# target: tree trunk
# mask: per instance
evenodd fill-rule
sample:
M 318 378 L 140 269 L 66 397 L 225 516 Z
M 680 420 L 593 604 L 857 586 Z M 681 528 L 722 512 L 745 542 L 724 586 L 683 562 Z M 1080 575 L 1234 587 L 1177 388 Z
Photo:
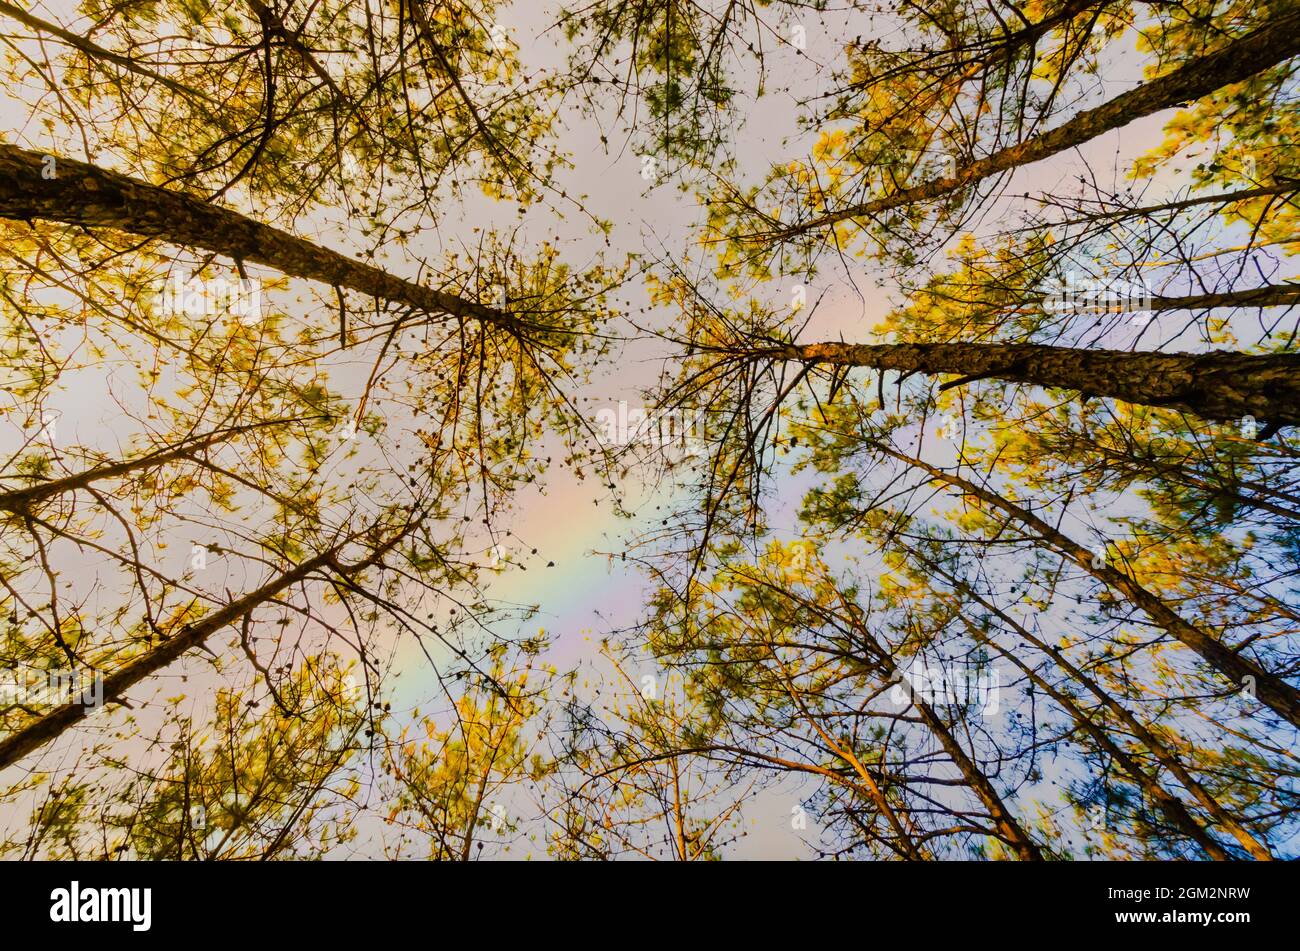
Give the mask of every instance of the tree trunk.
M 1211 859 L 1218 861 L 1229 860 L 1229 856 L 1222 847 L 1190 813 L 1183 802 L 1167 790 L 1153 777 L 1140 767 L 1134 759 L 1114 741 L 1066 695 L 1013 654 L 991 640 L 963 613 L 962 620 L 977 642 L 990 646 L 1024 673 L 1028 679 L 1050 696 L 1100 748 L 1117 763 L 1160 809 L 1179 831 L 1198 844 Z
M 172 448 L 152 452 L 135 459 L 102 465 L 83 472 L 17 489 L 0 492 L 0 509 L 16 512 L 25 512 L 34 504 L 57 495 L 88 486 L 100 480 L 121 476 L 149 469 L 189 456 L 193 453 L 250 431 L 273 426 L 283 425 L 294 420 L 275 420 L 261 423 L 232 427 L 187 440 Z
M 352 565 L 338 565 L 337 558 L 344 544 L 334 547 L 280 574 L 260 587 L 231 602 L 199 621 L 187 625 L 177 634 L 104 678 L 102 701 L 118 698 L 140 681 L 171 663 L 190 650 L 204 644 L 210 636 L 233 622 L 240 620 L 290 587 L 322 569 L 330 568 L 346 577 L 352 576 L 375 564 L 408 533 L 404 530 L 397 532 L 362 561 Z M 85 718 L 89 712 L 87 703 L 75 700 L 54 709 L 0 741 L 0 769 L 4 769 L 22 757 L 56 738 Z
M 1085 397 L 1107 397 L 1137 404 L 1189 412 L 1211 420 L 1238 420 L 1248 415 L 1274 426 L 1300 425 L 1300 353 L 1255 355 L 1222 350 L 1201 354 L 1091 350 L 1033 344 L 933 343 L 871 345 L 829 342 L 813 344 L 792 344 L 752 351 L 752 356 L 927 374 L 959 374 L 961 379 L 948 385 L 985 378 L 1079 391 Z
M 957 170 L 953 176 L 937 179 L 763 235 L 754 236 L 780 242 L 849 219 L 873 215 L 899 207 L 944 196 L 1002 172 L 1032 163 L 1078 146 L 1102 134 L 1158 112 L 1181 105 L 1272 68 L 1300 52 L 1300 9 L 1290 7 L 1268 19 L 1257 30 L 1211 54 L 1194 58 L 1164 76 L 1151 80 L 1071 119 L 1052 130 L 996 152 Z
M 1213 668 L 1225 676 L 1239 689 L 1252 686 L 1256 698 L 1294 726 L 1300 727 L 1300 691 L 1236 652 L 1197 626 L 1189 623 L 1131 577 L 1107 564 L 1097 568 L 1092 552 L 1020 506 L 968 480 L 872 441 L 869 445 L 876 451 L 924 471 L 935 479 L 990 504 L 1035 531 L 1051 546 L 1105 584 L 1123 594 L 1168 634 L 1194 651 Z
M 1119 205 L 1118 201 L 1112 203 L 1110 210 L 1099 210 L 1092 212 L 1082 212 L 1076 217 L 1064 219 L 1054 224 L 1063 226 L 1104 222 L 1158 214 L 1163 212 L 1178 211 L 1206 204 L 1230 204 L 1255 198 L 1279 195 L 1291 195 L 1300 190 L 1300 184 L 1293 180 L 1287 179 L 1268 185 L 1228 192 L 1204 195 L 1145 206 L 1130 207 Z
M 1175 777 L 1253 857 L 1259 860 L 1270 860 L 1272 856 L 1268 849 L 1252 835 L 1190 774 L 1176 754 L 1092 678 L 1058 650 L 1036 636 L 1012 617 L 982 597 L 965 582 L 913 548 L 907 554 L 917 558 L 927 570 L 940 576 L 964 597 L 982 606 L 1028 643 L 1053 659 L 1070 678 L 1094 696 L 1110 714 L 1123 724 Z M 962 610 L 960 601 L 954 605 L 968 630 L 977 641 L 995 649 L 1055 699 L 1095 741 L 1125 769 L 1152 798 L 1173 823 L 1203 848 L 1212 859 L 1221 860 L 1228 858 L 1221 847 L 1191 815 L 1182 801 L 1166 790 L 1093 722 L 1073 700 L 1058 690 L 1017 657 L 990 638 Z
M 1039 849 L 1019 824 L 989 780 L 970 758 L 939 715 L 925 699 L 909 689 L 908 696 L 926 726 L 939 742 L 962 776 L 967 785 L 988 810 L 1000 838 L 1011 846 L 1021 860 L 1040 861 L 1044 858 Z M 892 654 L 883 647 L 860 616 L 857 607 L 842 595 L 838 597 L 852 626 L 868 648 L 867 662 L 880 670 L 888 682 L 903 683 Z
M 964 781 L 988 810 L 999 837 L 1009 845 L 1020 859 L 1026 861 L 1042 861 L 1043 857 L 1037 846 L 1019 824 L 989 780 L 960 745 L 948 727 L 930 704 L 909 689 L 909 696 L 919 715 L 961 774 Z M 876 649 L 881 666 L 889 679 L 900 680 L 897 667 L 893 660 L 866 630 L 864 626 L 855 624 L 863 636 L 870 638 Z
M 1121 295 L 1125 299 L 1113 304 L 1106 300 L 1105 288 L 1100 288 L 1097 296 L 1103 299 L 1093 306 L 1083 302 L 1069 308 L 1072 313 L 1128 313 L 1138 311 L 1163 312 L 1181 310 L 1199 310 L 1222 307 L 1255 307 L 1292 306 L 1300 302 L 1300 283 L 1268 285 L 1240 290 L 1180 296 L 1144 296 L 1128 291 Z M 1038 300 L 1033 303 L 1050 303 L 1051 297 Z
M 232 259 L 265 265 L 292 276 L 344 287 L 373 298 L 403 304 L 424 313 L 439 313 L 499 326 L 522 335 L 529 324 L 500 310 L 402 279 L 376 267 L 357 262 L 341 254 L 190 195 L 157 186 L 69 158 L 55 157 L 56 177 L 43 178 L 44 154 L 0 143 L 0 217 L 19 220 L 40 219 L 91 228 L 109 228 L 182 246 L 210 251 Z

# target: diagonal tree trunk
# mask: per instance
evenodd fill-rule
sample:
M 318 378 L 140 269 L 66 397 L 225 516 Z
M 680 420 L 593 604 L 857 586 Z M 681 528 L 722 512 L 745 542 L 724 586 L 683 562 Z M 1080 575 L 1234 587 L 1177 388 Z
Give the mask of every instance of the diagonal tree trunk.
M 939 743 L 962 777 L 964 783 L 986 808 L 998 838 L 1007 844 L 1021 861 L 1043 861 L 1041 851 L 1017 820 L 987 776 L 965 751 L 951 729 L 930 703 L 916 691 L 908 690 L 908 697 L 926 727 Z M 885 684 L 905 682 L 892 655 L 871 632 L 858 607 L 837 589 L 835 594 L 844 614 L 834 617 L 843 617 L 852 631 L 861 639 L 861 647 L 854 645 L 853 654 L 879 676 Z M 868 771 L 847 745 L 838 744 L 817 722 L 796 691 L 789 671 L 770 645 L 764 645 L 782 673 L 783 685 L 791 699 L 828 746 L 842 758 L 851 763 L 864 780 L 877 788 Z M 797 601 L 803 606 L 825 616 L 824 610 L 783 589 L 782 595 Z M 914 858 L 923 858 L 916 847 L 909 842 Z M 895 822 L 896 831 L 903 832 Z
M 1257 860 L 1270 860 L 1272 856 L 1267 847 L 1240 824 L 1189 772 L 1175 753 L 1108 692 L 1060 651 L 1034 634 L 1014 618 L 980 595 L 966 582 L 913 547 L 906 554 L 917 559 L 927 571 L 942 577 L 963 597 L 983 607 L 1024 640 L 1050 657 L 1069 677 L 1095 697 L 1107 711 L 1126 727 L 1212 816 Z M 951 599 L 951 604 L 975 640 L 996 650 L 1057 701 L 1094 740 L 1126 770 L 1177 827 L 1200 845 L 1212 859 L 1221 860 L 1229 858 L 1222 848 L 1191 815 L 1182 801 L 1167 790 L 1116 743 L 1075 702 L 979 628 L 966 613 L 960 599 Z
M 0 509 L 16 512 L 26 512 L 34 504 L 63 493 L 86 487 L 98 481 L 144 471 L 181 458 L 249 432 L 300 420 L 274 420 L 259 423 L 230 427 L 186 440 L 174 447 L 145 454 L 137 458 L 103 465 L 79 473 L 17 489 L 0 492 Z
M 409 528 L 396 532 L 361 561 L 350 565 L 341 565 L 337 559 L 345 544 L 341 543 L 281 573 L 264 584 L 220 608 L 201 620 L 187 625 L 178 633 L 104 678 L 102 701 L 118 698 L 148 676 L 170 664 L 189 651 L 204 644 L 217 631 L 248 616 L 259 607 L 272 601 L 282 592 L 320 570 L 329 569 L 346 578 L 352 577 L 377 563 L 409 534 Z M 59 736 L 89 715 L 90 707 L 79 698 L 70 703 L 57 707 L 0 741 L 0 770 Z
M 1081 300 L 1075 304 L 1065 301 L 1055 304 L 1054 309 L 1078 313 L 1118 313 L 1140 311 L 1154 311 L 1197 310 L 1222 307 L 1258 307 L 1291 306 L 1300 303 L 1300 283 L 1283 283 L 1239 290 L 1179 296 L 1154 296 L 1142 297 L 1136 294 L 1112 295 L 1126 299 L 1113 302 L 1106 299 L 1107 295 L 1103 288 L 1097 295 L 1101 300 L 1094 305 Z M 1025 302 L 1029 304 L 1053 305 L 1053 299 L 1049 297 Z
M 232 259 L 266 265 L 285 274 L 349 289 L 376 299 L 402 304 L 424 313 L 438 313 L 498 326 L 522 335 L 530 328 L 528 322 L 498 309 L 409 281 L 238 213 L 184 193 L 163 188 L 69 158 L 55 157 L 56 176 L 43 178 L 44 154 L 0 143 L 0 217 L 19 220 L 39 219 L 92 228 L 110 228 L 180 246 L 210 251 Z
M 1115 761 L 1154 802 L 1177 829 L 1200 846 L 1207 856 L 1216 861 L 1224 861 L 1231 858 L 1223 848 L 1191 814 L 1181 800 L 1163 787 L 1154 777 L 1149 774 L 1069 697 L 1009 651 L 987 637 L 961 610 L 960 605 L 954 605 L 967 629 L 978 642 L 992 647 L 1065 710 L 1080 728 L 1091 737 L 1098 747 Z
M 958 169 L 954 175 L 940 178 L 754 237 L 777 242 L 831 226 L 840 221 L 867 216 L 953 193 L 997 174 L 1038 161 L 1080 145 L 1104 133 L 1166 109 L 1173 108 L 1263 72 L 1300 53 L 1300 8 L 1288 4 L 1249 34 L 1208 55 L 1194 58 L 1164 76 L 1151 80 L 1073 118 L 1062 125 Z
M 873 450 L 926 472 L 934 479 L 975 497 L 998 509 L 1039 534 L 1044 541 L 1062 555 L 1073 561 L 1098 580 L 1126 596 L 1130 602 L 1147 614 L 1156 625 L 1198 654 L 1204 661 L 1231 681 L 1239 689 L 1253 683 L 1256 698 L 1293 725 L 1300 728 L 1300 692 L 1284 680 L 1244 657 L 1199 627 L 1187 621 L 1130 576 L 1107 564 L 1097 567 L 1093 553 L 1026 509 L 975 483 L 874 441 L 868 444 Z
M 751 356 L 926 374 L 959 374 L 962 378 L 946 386 L 987 378 L 1080 391 L 1085 398 L 1099 396 L 1193 413 L 1210 420 L 1236 420 L 1250 415 L 1275 427 L 1300 424 L 1300 354 L 1247 354 L 1231 351 L 1217 351 L 1201 354 L 1093 350 L 1032 344 L 932 343 L 869 345 L 831 342 L 811 344 L 793 344 L 753 350 Z
M 1295 193 L 1300 192 L 1300 183 L 1293 179 L 1275 180 L 1274 184 L 1227 192 L 1203 195 L 1146 206 L 1124 206 L 1114 201 L 1109 209 L 1090 211 L 1078 210 L 1077 216 L 1060 220 L 1053 224 L 1064 226 L 1101 223 L 1136 217 L 1150 216 L 1166 212 L 1175 212 L 1207 204 L 1228 204 L 1260 197 L 1284 195 L 1283 203 L 1295 203 Z
M 908 690 L 909 698 L 932 735 L 936 738 L 968 786 L 987 809 L 1000 838 L 1007 843 L 1022 861 L 1042 861 L 1043 857 L 1037 846 L 1023 829 L 985 774 L 968 755 L 934 707 L 915 691 Z M 849 611 L 854 628 L 870 644 L 878 664 L 888 680 L 898 682 L 903 680 L 893 659 L 863 624 L 855 611 Z

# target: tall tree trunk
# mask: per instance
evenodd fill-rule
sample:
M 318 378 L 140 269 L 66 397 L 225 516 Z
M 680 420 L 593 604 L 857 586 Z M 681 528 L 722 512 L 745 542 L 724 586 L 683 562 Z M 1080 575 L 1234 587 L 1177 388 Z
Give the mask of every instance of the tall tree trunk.
M 1104 286 L 1097 289 L 1098 302 L 1094 304 L 1087 301 L 1072 302 L 1061 299 L 1054 309 L 1077 313 L 1128 313 L 1138 311 L 1166 312 L 1180 310 L 1200 310 L 1223 307 L 1258 307 L 1291 306 L 1300 303 L 1300 282 L 1266 285 L 1238 290 L 1179 296 L 1145 296 L 1128 289 L 1108 295 Z M 1025 302 L 1035 304 L 1053 304 L 1053 298 L 1045 297 Z
M 1010 846 L 1021 860 L 1040 861 L 1044 858 L 1037 846 L 1019 824 L 1011 811 L 983 772 L 967 754 L 936 710 L 921 696 L 914 691 L 908 690 L 909 698 L 930 731 L 936 738 L 958 770 L 966 783 L 987 809 L 1000 838 Z M 869 649 L 869 662 L 883 673 L 887 681 L 901 682 L 902 679 L 891 653 L 880 644 L 859 615 L 856 607 L 840 594 L 839 599 L 853 628 Z
M 19 220 L 39 219 L 92 228 L 110 228 L 184 247 L 202 249 L 231 258 L 269 266 L 285 274 L 346 288 L 376 299 L 402 304 L 424 313 L 447 314 L 505 328 L 522 335 L 528 331 L 528 322 L 497 309 L 414 283 L 245 216 L 187 194 L 163 188 L 69 158 L 55 157 L 56 176 L 43 178 L 44 154 L 0 143 L 0 217 Z
M 1211 815 L 1257 860 L 1270 860 L 1272 856 L 1268 848 L 1243 827 L 1189 772 L 1176 754 L 1098 683 L 1053 646 L 1037 637 L 1014 618 L 980 595 L 963 580 L 913 547 L 906 553 L 920 562 L 926 571 L 942 577 L 964 598 L 982 606 L 1025 641 L 1050 657 L 1070 678 L 1094 696 L 1106 710 L 1128 729 Z M 1216 860 L 1229 858 L 1221 847 L 1190 814 L 1181 800 L 1168 791 L 1117 744 L 1069 697 L 1058 690 L 1029 666 L 982 631 L 963 611 L 961 602 L 954 600 L 953 606 L 974 638 L 996 650 L 1057 701 L 1094 740 L 1125 769 L 1152 798 L 1171 821 Z
M 1230 858 L 1223 848 L 1190 813 L 1183 802 L 1163 787 L 1160 783 L 1137 764 L 1136 760 L 1116 743 L 1065 694 L 1010 652 L 987 637 L 965 614 L 961 613 L 961 619 L 977 642 L 990 646 L 1024 673 L 1027 678 L 1054 700 L 1097 745 L 1100 749 L 1114 760 L 1150 798 L 1180 832 L 1196 843 L 1212 860 L 1223 861 Z
M 1213 668 L 1225 676 L 1240 690 L 1252 684 L 1255 697 L 1291 724 L 1300 727 L 1300 691 L 1283 680 L 1242 656 L 1199 627 L 1188 622 L 1130 576 L 1107 564 L 1095 566 L 1093 553 L 1026 509 L 975 483 L 873 441 L 868 444 L 876 451 L 924 471 L 934 479 L 988 503 L 1035 531 L 1052 547 L 1108 586 L 1123 594 L 1168 634 L 1194 651 Z
M 1055 312 L 1092 314 L 1204 310 L 1222 307 L 1256 307 L 1293 306 L 1300 303 L 1300 283 L 1287 283 L 1203 294 L 1174 296 L 1149 295 L 1140 289 L 1118 284 L 1108 288 L 1102 281 L 1091 285 L 1081 284 L 1077 290 L 1066 288 L 1061 294 L 1026 298 L 1018 302 L 982 308 L 971 315 L 982 323 L 991 317 L 1009 318 L 1038 307 Z
M 1273 184 L 1226 192 L 1203 195 L 1145 206 L 1123 206 L 1117 201 L 1109 202 L 1112 206 L 1109 210 L 1081 211 L 1078 216 L 1061 220 L 1054 223 L 1063 226 L 1122 220 L 1135 217 L 1143 217 L 1171 211 L 1179 211 L 1206 204 L 1229 204 L 1254 198 L 1281 195 L 1287 195 L 1286 203 L 1294 200 L 1290 197 L 1300 191 L 1300 185 L 1294 179 L 1284 179 Z
M 265 422 L 232 427 L 189 439 L 172 448 L 148 453 L 138 458 L 99 466 L 83 472 L 17 489 L 0 492 L 0 509 L 16 512 L 28 511 L 33 504 L 63 493 L 86 487 L 98 481 L 144 471 L 191 455 L 196 452 L 254 430 L 287 424 L 298 420 L 274 420 Z
M 171 663 L 187 652 L 204 644 L 211 635 L 274 599 L 283 591 L 318 571 L 328 568 L 345 577 L 352 577 L 375 564 L 408 534 L 406 529 L 395 533 L 361 561 L 350 565 L 341 565 L 337 560 L 344 542 L 280 574 L 263 585 L 222 607 L 201 620 L 187 625 L 178 633 L 104 678 L 102 700 L 116 699 L 142 680 Z M 7 767 L 22 757 L 54 739 L 89 715 L 88 705 L 78 699 L 54 709 L 0 741 L 0 769 Z
M 1211 420 L 1238 420 L 1249 415 L 1276 427 L 1300 424 L 1300 353 L 1258 355 L 1224 351 L 1196 354 L 1093 350 L 1032 344 L 928 343 L 871 345 L 831 342 L 812 344 L 793 344 L 753 350 L 751 356 L 914 373 L 961 375 L 947 386 L 989 378 L 1079 391 L 1084 397 L 1108 397 L 1132 403 L 1189 412 Z
M 863 217 L 950 194 L 996 174 L 1029 164 L 1078 146 L 1102 134 L 1158 112 L 1181 105 L 1269 69 L 1300 53 L 1300 9 L 1289 5 L 1249 35 L 1233 41 L 1214 53 L 1194 58 L 1164 76 L 1151 80 L 1071 119 L 1056 128 L 999 151 L 958 169 L 954 175 L 940 178 L 756 237 L 779 241 L 824 228 L 848 219 Z

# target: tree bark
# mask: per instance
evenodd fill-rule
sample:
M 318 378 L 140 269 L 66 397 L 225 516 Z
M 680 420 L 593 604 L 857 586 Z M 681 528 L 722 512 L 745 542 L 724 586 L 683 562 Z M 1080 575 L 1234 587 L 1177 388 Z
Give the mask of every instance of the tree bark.
M 360 562 L 350 565 L 340 565 L 337 560 L 343 543 L 283 572 L 260 587 L 227 604 L 201 620 L 187 625 L 178 633 L 104 678 L 102 701 L 118 698 L 133 686 L 194 648 L 203 645 L 209 637 L 226 626 L 243 618 L 290 587 L 322 569 L 329 568 L 346 577 L 351 577 L 375 564 L 407 535 L 406 531 L 398 531 Z M 0 770 L 59 736 L 89 715 L 87 703 L 75 700 L 54 709 L 0 741 Z
M 0 217 L 27 221 L 39 219 L 91 228 L 110 228 L 176 245 L 210 251 L 238 261 L 249 261 L 274 268 L 287 275 L 344 287 L 373 298 L 402 304 L 421 312 L 446 314 L 463 319 L 472 319 L 522 334 L 529 329 L 528 322 L 494 308 L 415 283 L 188 194 L 157 186 L 69 158 L 55 157 L 56 177 L 43 178 L 44 154 L 0 143 Z
M 986 378 L 1080 391 L 1084 397 L 1107 397 L 1132 403 L 1189 412 L 1211 420 L 1238 420 L 1248 415 L 1274 426 L 1300 425 L 1300 354 L 1245 354 L 1229 350 L 1199 354 L 1092 350 L 1031 344 L 933 343 L 872 345 L 830 342 L 811 344 L 792 344 L 755 350 L 753 356 L 924 374 L 958 373 L 964 381 Z
M 1105 302 L 1095 305 L 1081 304 L 1072 308 L 1073 313 L 1120 313 L 1140 311 L 1151 311 L 1162 312 L 1180 310 L 1196 310 L 1223 307 L 1257 307 L 1292 306 L 1300 302 L 1300 283 L 1289 284 L 1267 285 L 1239 290 L 1180 296 L 1156 296 L 1144 297 L 1134 294 L 1128 295 L 1128 300 L 1113 306 Z M 1033 303 L 1048 303 L 1052 298 L 1045 298 Z M 1104 298 L 1104 292 L 1098 295 Z
M 1282 679 L 1242 656 L 1199 627 L 1188 622 L 1131 577 L 1107 564 L 1096 567 L 1093 553 L 1029 511 L 995 493 L 968 480 L 876 442 L 869 444 L 876 451 L 924 471 L 934 479 L 975 497 L 995 507 L 1037 533 L 1052 547 L 1108 586 L 1123 594 L 1171 637 L 1187 646 L 1240 689 L 1252 685 L 1256 698 L 1294 726 L 1300 727 L 1300 691 Z
M 1013 146 L 1007 147 L 957 170 L 954 175 L 940 178 L 756 237 L 779 242 L 853 218 L 864 217 L 919 202 L 938 198 L 975 184 L 991 176 L 1038 161 L 1080 145 L 1104 133 L 1166 109 L 1173 108 L 1254 76 L 1300 53 L 1300 9 L 1292 6 L 1266 20 L 1257 30 L 1211 54 L 1192 59 L 1171 72 L 1128 91 L 1092 109 L 1082 112 L 1058 127 Z

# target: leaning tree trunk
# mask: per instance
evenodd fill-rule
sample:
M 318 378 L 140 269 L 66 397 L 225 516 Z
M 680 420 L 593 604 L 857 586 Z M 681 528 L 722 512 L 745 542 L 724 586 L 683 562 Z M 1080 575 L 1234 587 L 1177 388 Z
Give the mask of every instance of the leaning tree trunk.
M 349 565 L 342 565 L 337 561 L 344 544 L 338 545 L 283 572 L 260 587 L 227 604 L 201 620 L 187 625 L 178 633 L 104 678 L 102 701 L 118 698 L 137 683 L 176 660 L 188 651 L 201 646 L 215 633 L 230 624 L 245 618 L 258 608 L 272 601 L 282 592 L 320 570 L 329 569 L 345 577 L 352 577 L 377 563 L 408 534 L 399 530 L 362 561 Z M 59 736 L 89 715 L 88 705 L 76 698 L 70 703 L 57 707 L 0 741 L 0 770 Z
M 1241 689 L 1251 683 L 1256 698 L 1294 726 L 1300 727 L 1300 692 L 1281 678 L 1242 656 L 1199 627 L 1187 621 L 1130 576 L 1106 564 L 1097 567 L 1093 553 L 1026 509 L 979 485 L 920 460 L 873 441 L 869 445 L 876 451 L 924 471 L 934 479 L 975 497 L 995 507 L 1035 531 L 1052 547 L 1108 586 L 1122 593 L 1169 635 L 1194 651 L 1212 667 Z
M 998 835 L 1023 861 L 1042 861 L 1043 857 L 1040 850 L 1016 819 L 988 778 L 964 750 L 948 726 L 929 703 L 914 691 L 909 690 L 908 694 L 920 717 L 961 774 L 964 781 L 988 811 Z M 856 612 L 851 612 L 850 617 L 859 634 L 872 645 L 878 664 L 890 682 L 902 680 L 894 659 L 879 643 L 857 616 Z
M 1069 714 L 1081 730 L 1090 735 L 1099 749 L 1114 760 L 1151 799 L 1178 830 L 1200 846 L 1208 857 L 1219 862 L 1232 858 L 1224 849 L 1193 816 L 1181 800 L 1162 786 L 1155 778 L 1146 772 L 1128 752 L 1123 749 L 1067 695 L 1008 650 L 990 639 L 963 613 L 960 618 L 977 642 L 991 647 L 1023 673 L 1030 681 L 1041 689 Z M 956 608 L 960 613 L 960 604 Z
M 496 325 L 522 334 L 528 330 L 527 322 L 502 311 L 409 281 L 258 221 L 187 194 L 157 186 L 69 158 L 54 157 L 54 178 L 43 177 L 45 154 L 0 143 L 0 217 L 19 220 L 39 219 L 92 228 L 110 228 L 179 246 L 207 250 L 230 258 L 269 266 L 285 274 L 349 289 L 376 299 L 402 304 L 424 313 L 440 313 Z
M 1255 837 L 1192 776 L 1176 754 L 1098 683 L 1053 646 L 1037 637 L 1014 618 L 980 595 L 961 579 L 913 548 L 907 554 L 918 559 L 925 569 L 948 581 L 959 594 L 989 611 L 1024 640 L 1053 659 L 1070 678 L 1090 693 L 1150 751 L 1221 825 L 1257 860 L 1272 860 L 1269 849 Z M 1212 859 L 1221 860 L 1229 858 L 1222 848 L 1192 816 L 1182 801 L 1167 790 L 1109 737 L 1075 702 L 982 630 L 967 616 L 960 600 L 953 599 L 952 605 L 975 640 L 992 647 L 1058 702 L 1075 720 L 1153 799 L 1174 825 L 1199 844 Z
M 1211 54 L 1191 59 L 1170 73 L 1136 87 L 1092 109 L 1080 113 L 1062 125 L 958 169 L 954 175 L 933 180 L 755 237 L 778 242 L 850 219 L 864 217 L 953 193 L 994 175 L 1041 160 L 1080 145 L 1104 133 L 1166 109 L 1173 108 L 1264 71 L 1300 53 L 1300 9 L 1291 6 L 1266 20 L 1257 30 Z
M 1025 301 L 1026 304 L 1053 306 L 1068 313 L 1096 314 L 1101 313 L 1162 312 L 1181 310 L 1201 310 L 1225 307 L 1259 307 L 1292 306 L 1300 302 L 1300 283 L 1283 283 L 1236 290 L 1189 295 L 1169 296 L 1143 295 L 1131 292 L 1112 295 L 1098 292 L 1099 301 L 1094 304 L 1084 300 L 1073 302 L 1062 300 L 1054 304 L 1053 298 L 1046 297 Z M 1107 300 L 1108 295 L 1122 298 L 1115 301 Z
M 33 505 L 58 495 L 87 487 L 99 481 L 148 470 L 170 462 L 189 457 L 194 453 L 258 429 L 282 425 L 299 420 L 274 420 L 258 423 L 231 427 L 186 440 L 173 447 L 145 454 L 137 458 L 103 465 L 61 478 L 38 483 L 18 489 L 0 491 L 0 509 L 21 513 L 29 511 Z
M 946 387 L 985 378 L 1079 391 L 1085 397 L 1109 397 L 1131 403 L 1190 412 L 1211 420 L 1237 420 L 1250 416 L 1273 427 L 1300 425 L 1300 354 L 1245 354 L 1232 351 L 1219 351 L 1200 354 L 1093 350 L 1032 344 L 924 343 L 870 345 L 832 342 L 811 344 L 793 344 L 753 350 L 750 356 L 915 373 L 961 375 Z

